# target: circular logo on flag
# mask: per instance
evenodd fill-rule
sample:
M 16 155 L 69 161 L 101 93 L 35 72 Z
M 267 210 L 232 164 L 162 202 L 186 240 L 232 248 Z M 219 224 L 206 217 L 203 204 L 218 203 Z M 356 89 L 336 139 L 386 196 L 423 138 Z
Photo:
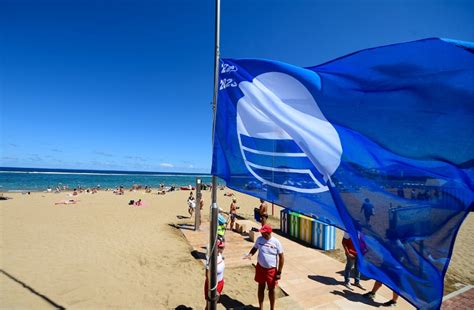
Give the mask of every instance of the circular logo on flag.
M 266 185 L 288 190 L 304 193 L 316 193 L 328 191 L 327 183 L 340 164 L 342 153 L 341 141 L 337 132 L 330 122 L 325 118 L 310 91 L 298 80 L 290 75 L 278 72 L 268 72 L 255 77 L 252 82 L 243 81 L 238 85 L 244 95 L 237 104 L 237 131 L 239 143 L 243 159 L 248 170 L 254 177 Z

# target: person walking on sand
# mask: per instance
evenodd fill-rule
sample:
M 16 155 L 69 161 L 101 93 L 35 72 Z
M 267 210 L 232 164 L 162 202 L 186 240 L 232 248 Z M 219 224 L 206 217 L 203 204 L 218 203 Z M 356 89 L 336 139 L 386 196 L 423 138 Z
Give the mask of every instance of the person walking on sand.
M 258 251 L 257 265 L 256 267 L 255 280 L 258 284 L 258 294 L 259 308 L 263 310 L 263 306 L 265 290 L 265 287 L 268 286 L 268 293 L 270 304 L 270 309 L 273 310 L 275 306 L 275 288 L 281 277 L 282 270 L 284 265 L 284 259 L 283 248 L 279 240 L 272 236 L 272 229 L 270 225 L 265 224 L 260 228 L 261 235 L 256 241 L 252 249 L 243 257 L 249 259 Z
M 360 283 L 360 272 L 358 268 L 358 260 L 357 253 L 354 246 L 351 238 L 349 234 L 345 232 L 342 241 L 342 245 L 345 252 L 346 258 L 346 264 L 344 272 L 344 286 L 352 291 L 353 289 L 349 286 L 350 282 L 350 272 L 354 267 L 354 282 L 352 285 L 364 290 L 365 290 Z
M 192 193 L 191 191 L 187 201 L 188 207 L 188 212 L 190 215 L 190 217 L 192 217 L 195 207 L 195 199 L 193 195 L 193 191 Z
M 365 198 L 364 203 L 362 204 L 360 212 L 364 212 L 365 220 L 366 220 L 366 224 L 370 226 L 370 216 L 371 218 L 374 214 L 375 216 L 375 208 L 371 202 L 370 202 L 369 198 Z
M 237 214 L 237 209 L 239 209 L 239 207 L 237 205 L 237 199 L 233 197 L 229 212 L 230 222 L 230 230 L 233 231 L 233 229 L 235 222 Z
M 259 213 L 260 217 L 260 221 L 262 225 L 262 226 L 266 224 L 268 217 L 268 207 L 266 203 L 263 199 L 260 199 Z
M 371 291 L 363 295 L 365 297 L 371 300 L 374 300 L 376 293 L 380 288 L 382 285 L 382 283 L 378 281 L 376 281 Z M 397 305 L 397 301 L 399 296 L 397 293 L 393 292 L 392 293 L 392 299 L 382 304 L 382 306 L 387 307 L 393 307 Z
M 225 248 L 225 244 L 223 241 L 217 240 L 217 253 L 218 251 L 217 260 L 217 289 L 216 287 L 217 293 L 217 300 L 218 300 L 223 291 L 224 285 L 224 274 L 225 264 L 223 254 Z M 206 303 L 206 309 L 209 309 L 209 303 L 210 299 L 209 295 L 209 277 L 210 279 L 209 270 L 209 261 L 206 264 L 206 276 L 204 288 L 204 292 Z

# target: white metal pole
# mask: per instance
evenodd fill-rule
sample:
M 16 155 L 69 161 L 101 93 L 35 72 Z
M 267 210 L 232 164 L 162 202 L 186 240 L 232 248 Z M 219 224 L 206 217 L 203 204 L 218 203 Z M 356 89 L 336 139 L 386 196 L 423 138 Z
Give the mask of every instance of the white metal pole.
M 217 177 L 213 175 L 212 178 L 212 197 L 211 212 L 210 235 L 210 240 L 209 244 L 210 248 L 210 259 L 209 264 L 210 274 L 208 295 L 210 300 L 209 305 L 209 310 L 215 310 L 217 306 L 217 249 L 216 245 L 217 237 L 217 220 L 218 216 L 217 195 Z M 215 5 L 215 43 L 214 66 L 214 84 L 213 107 L 213 121 L 212 142 L 214 147 L 217 109 L 218 88 L 219 80 L 219 60 L 220 54 L 219 50 L 220 34 L 220 0 L 216 0 Z

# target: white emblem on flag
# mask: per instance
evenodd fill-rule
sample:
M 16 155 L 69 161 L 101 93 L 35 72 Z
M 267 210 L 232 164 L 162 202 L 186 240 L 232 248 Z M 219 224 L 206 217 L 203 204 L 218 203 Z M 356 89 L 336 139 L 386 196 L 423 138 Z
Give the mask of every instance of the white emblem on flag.
M 258 76 L 251 82 L 243 81 L 238 85 L 244 95 L 237 104 L 237 129 L 240 147 L 245 164 L 250 173 L 264 184 L 278 188 L 305 193 L 316 193 L 328 191 L 327 182 L 340 164 L 342 149 L 340 138 L 336 130 L 322 113 L 311 93 L 301 82 L 289 75 L 277 72 L 269 72 Z

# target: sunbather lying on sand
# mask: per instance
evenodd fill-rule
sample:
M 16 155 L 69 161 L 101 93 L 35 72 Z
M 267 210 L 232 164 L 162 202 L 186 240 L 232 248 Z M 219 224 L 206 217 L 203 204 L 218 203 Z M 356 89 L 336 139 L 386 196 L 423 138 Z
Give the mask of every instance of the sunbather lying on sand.
M 128 204 L 128 205 L 135 206 L 145 206 L 145 203 L 140 199 L 136 201 L 134 200 L 130 200 Z
M 55 205 L 62 204 L 66 204 L 64 205 L 71 204 L 75 204 L 79 201 L 78 200 L 70 199 L 68 200 L 63 200 L 55 203 Z
M 4 193 L 0 194 L 0 200 L 4 200 L 13 199 L 11 197 L 7 197 L 2 194 Z

